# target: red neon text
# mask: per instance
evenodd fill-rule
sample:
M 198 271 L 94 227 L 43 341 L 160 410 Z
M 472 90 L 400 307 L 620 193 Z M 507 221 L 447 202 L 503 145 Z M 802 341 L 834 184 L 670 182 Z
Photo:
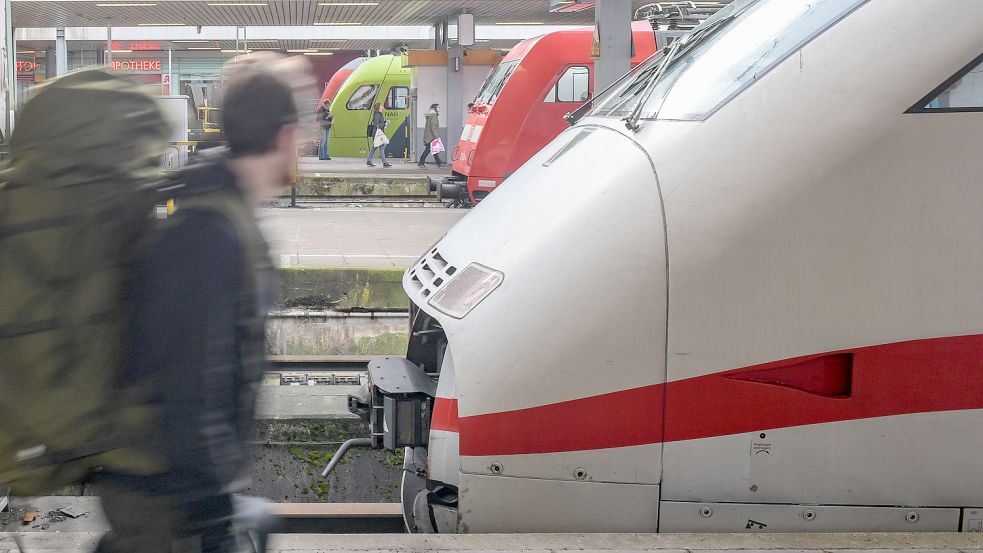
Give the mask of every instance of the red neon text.
M 111 63 L 111 70 L 116 71 L 161 71 L 161 60 L 113 60 Z

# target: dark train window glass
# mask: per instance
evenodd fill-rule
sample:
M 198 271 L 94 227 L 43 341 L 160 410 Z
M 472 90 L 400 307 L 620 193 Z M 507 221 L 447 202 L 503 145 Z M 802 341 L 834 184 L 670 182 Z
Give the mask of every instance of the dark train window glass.
M 937 88 L 911 108 L 908 112 L 934 113 L 983 111 L 983 53 L 974 60 Z
M 548 103 L 559 102 L 583 102 L 589 99 L 589 69 L 584 66 L 574 66 L 567 69 L 560 78 L 555 85 L 551 88 L 544 101 Z
M 385 108 L 392 110 L 403 110 L 408 109 L 408 103 L 409 87 L 397 86 L 390 89 L 385 103 Z
M 519 60 L 513 60 L 499 65 L 486 80 L 481 89 L 476 96 L 475 103 L 483 103 L 492 104 L 495 100 L 519 63 Z
M 372 105 L 379 87 L 379 85 L 360 85 L 355 91 L 348 100 L 346 105 L 349 110 L 368 110 L 372 109 Z

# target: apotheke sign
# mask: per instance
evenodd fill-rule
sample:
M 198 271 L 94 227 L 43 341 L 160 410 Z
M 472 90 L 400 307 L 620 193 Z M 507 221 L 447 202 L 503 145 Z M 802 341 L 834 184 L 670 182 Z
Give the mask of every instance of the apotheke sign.
M 110 66 L 111 70 L 123 72 L 157 72 L 161 71 L 161 60 L 113 60 Z

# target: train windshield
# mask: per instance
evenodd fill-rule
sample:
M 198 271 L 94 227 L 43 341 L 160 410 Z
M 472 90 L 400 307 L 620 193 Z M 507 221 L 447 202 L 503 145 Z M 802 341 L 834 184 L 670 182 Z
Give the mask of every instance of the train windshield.
M 501 64 L 491 73 L 482 86 L 475 99 L 474 103 L 477 104 L 483 103 L 488 104 L 493 104 L 517 66 L 520 60 L 514 60 Z
M 691 40 L 679 46 L 666 69 L 662 67 L 666 56 L 658 56 L 599 100 L 591 115 L 623 117 L 633 113 L 641 101 L 640 117 L 644 119 L 704 120 L 778 64 L 867 0 L 736 0 L 693 30 Z

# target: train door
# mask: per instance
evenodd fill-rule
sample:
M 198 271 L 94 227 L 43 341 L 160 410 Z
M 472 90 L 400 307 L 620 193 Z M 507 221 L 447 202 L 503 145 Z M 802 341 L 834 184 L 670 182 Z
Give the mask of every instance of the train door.
M 383 113 L 388 124 L 386 133 L 390 140 L 387 152 L 391 157 L 407 158 L 409 154 L 409 127 L 410 99 L 410 77 L 409 70 L 401 65 L 401 58 L 394 56 L 387 71 L 382 80 L 382 85 L 378 93 L 377 102 L 382 103 Z
M 407 158 L 409 154 L 409 134 L 408 115 L 410 111 L 410 90 L 408 83 L 396 82 L 391 83 L 386 82 L 387 91 L 383 102 L 384 114 L 388 123 L 387 134 L 390 138 L 390 143 L 386 151 L 393 157 Z
M 568 126 L 562 116 L 574 110 L 591 96 L 593 78 L 590 63 L 567 64 L 559 69 L 539 102 L 530 111 L 523 125 L 518 142 L 523 147 L 520 152 L 518 144 L 509 163 L 507 174 L 513 171 L 535 153 L 541 149 Z

